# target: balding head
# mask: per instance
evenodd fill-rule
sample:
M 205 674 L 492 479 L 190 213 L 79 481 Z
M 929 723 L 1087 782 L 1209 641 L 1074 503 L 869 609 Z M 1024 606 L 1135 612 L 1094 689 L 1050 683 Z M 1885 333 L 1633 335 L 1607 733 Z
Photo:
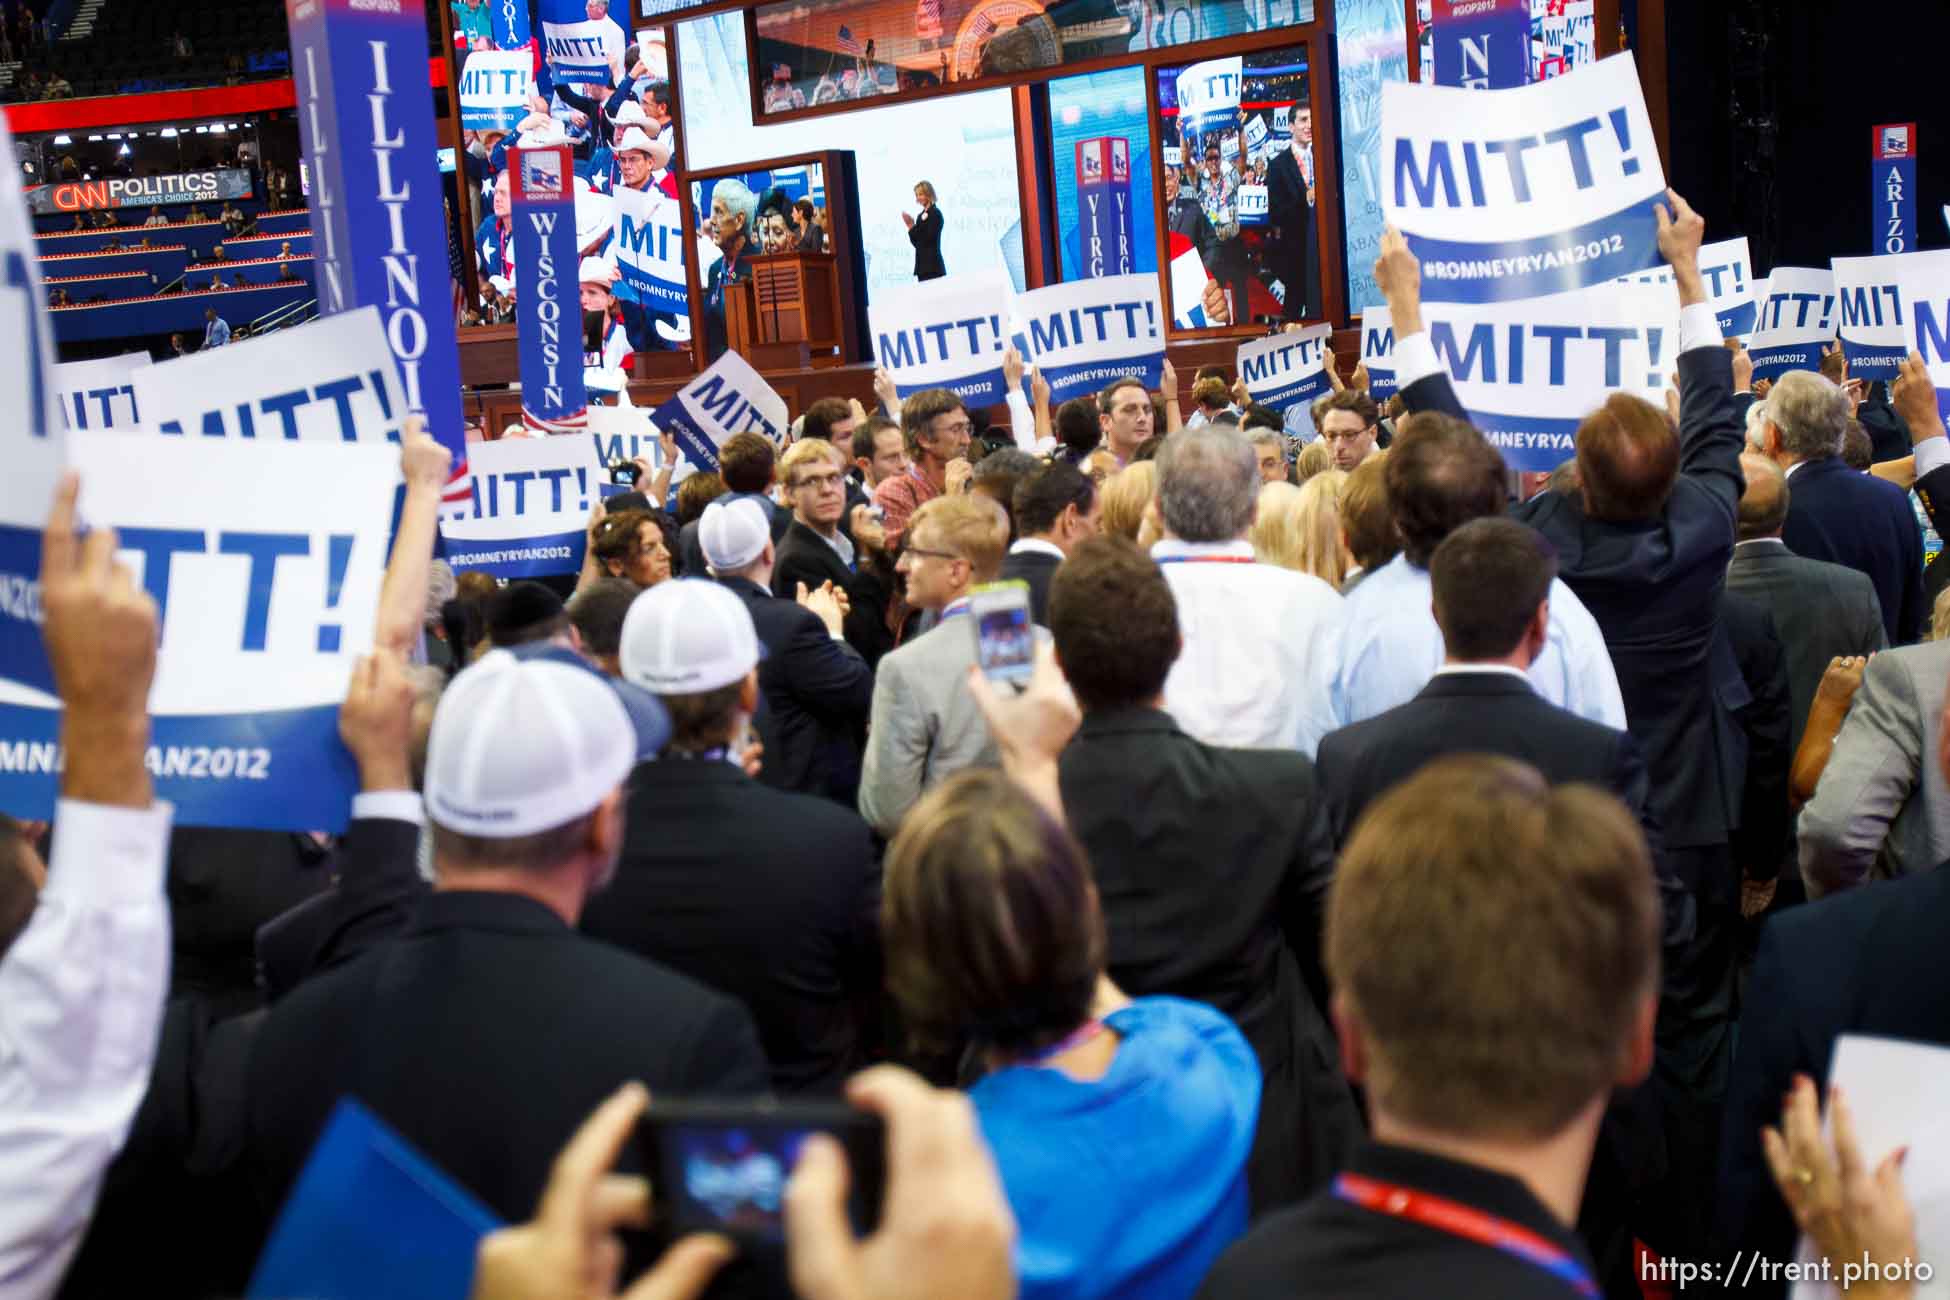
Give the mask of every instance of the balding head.
M 1789 505 L 1789 487 L 1784 470 L 1770 458 L 1750 452 L 1742 456 L 1740 461 L 1745 480 L 1745 488 L 1738 505 L 1738 537 L 1741 541 L 1780 536 Z

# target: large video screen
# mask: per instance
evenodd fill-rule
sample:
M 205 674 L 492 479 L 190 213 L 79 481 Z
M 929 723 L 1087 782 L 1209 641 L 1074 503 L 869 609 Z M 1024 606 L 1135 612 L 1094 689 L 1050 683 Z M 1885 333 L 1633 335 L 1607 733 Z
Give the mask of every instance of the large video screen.
M 772 253 L 831 251 L 826 176 L 820 163 L 807 163 L 692 181 L 690 188 L 696 211 L 698 278 L 703 288 L 703 310 L 707 364 L 722 355 L 727 346 L 726 285 L 748 280 L 751 258 Z
M 1112 275 L 1154 273 L 1157 268 L 1151 137 L 1143 68 L 1132 67 L 1052 80 L 1048 88 L 1054 195 L 1060 240 L 1061 279 L 1067 281 Z
M 1232 323 L 1308 320 L 1324 317 L 1316 198 L 1318 182 L 1306 47 L 1297 46 L 1155 69 L 1160 117 L 1155 128 L 1173 266 L 1173 316 L 1180 324 L 1197 323 L 1192 303 L 1178 300 L 1210 276 L 1223 287 Z M 1194 255 L 1204 275 L 1185 274 L 1187 254 Z
M 1054 0 L 778 0 L 757 6 L 757 57 L 761 78 L 761 118 L 859 99 L 940 92 L 941 88 L 1039 79 L 1034 74 L 1075 63 L 1312 23 L 1314 0 Z

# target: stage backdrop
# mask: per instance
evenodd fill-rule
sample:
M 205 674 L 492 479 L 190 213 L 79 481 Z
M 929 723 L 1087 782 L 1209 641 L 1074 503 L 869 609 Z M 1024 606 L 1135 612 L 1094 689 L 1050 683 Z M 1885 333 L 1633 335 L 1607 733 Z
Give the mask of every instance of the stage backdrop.
M 790 121 L 755 127 L 752 120 L 742 13 L 730 11 L 683 23 L 678 30 L 686 166 L 702 169 L 845 146 L 856 151 L 860 206 L 856 218 L 862 234 L 869 301 L 880 287 L 913 283 L 913 251 L 899 214 L 917 211 L 912 192 L 916 181 L 932 181 L 945 219 L 942 248 L 949 273 L 1021 267 L 1015 139 L 1008 91 L 995 90 L 860 111 L 839 118 Z

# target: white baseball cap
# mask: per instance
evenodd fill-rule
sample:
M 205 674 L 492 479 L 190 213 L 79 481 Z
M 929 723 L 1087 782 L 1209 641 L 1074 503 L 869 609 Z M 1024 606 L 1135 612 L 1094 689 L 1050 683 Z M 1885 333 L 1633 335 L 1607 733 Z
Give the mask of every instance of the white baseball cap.
M 715 690 L 740 682 L 764 657 L 749 610 L 738 595 L 716 582 L 698 579 L 670 579 L 646 590 L 630 605 L 621 633 L 619 658 L 624 679 L 659 695 L 693 695 Z
M 734 572 L 744 568 L 758 558 L 771 538 L 770 524 L 762 507 L 754 500 L 743 498 L 735 500 L 720 499 L 707 506 L 698 524 L 698 539 L 708 565 L 715 573 Z
M 636 761 L 637 743 L 632 721 L 613 689 L 596 674 L 560 663 L 526 661 L 497 649 L 457 675 L 441 698 L 430 734 L 424 800 L 432 822 L 455 833 L 490 839 L 518 838 L 566 823 L 593 810 L 625 780 Z
M 611 264 L 602 258 L 594 257 L 586 257 L 581 260 L 579 267 L 579 284 L 600 284 L 607 288 L 611 282 Z

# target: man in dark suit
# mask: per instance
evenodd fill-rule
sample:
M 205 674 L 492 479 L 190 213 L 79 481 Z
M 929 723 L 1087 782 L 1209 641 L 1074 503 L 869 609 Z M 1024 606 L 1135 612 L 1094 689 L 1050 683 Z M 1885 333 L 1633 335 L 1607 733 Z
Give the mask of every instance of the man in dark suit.
M 1291 144 L 1274 155 L 1267 168 L 1268 207 L 1270 219 L 1278 229 L 1271 268 L 1284 285 L 1283 320 L 1296 321 L 1320 314 L 1320 282 L 1311 109 L 1299 106 L 1293 107 Z
M 280 1205 L 338 1099 L 355 1097 L 502 1218 L 517 1221 L 534 1210 L 558 1152 L 593 1108 L 627 1079 L 673 1095 L 751 1095 L 767 1088 L 768 1072 L 748 1013 L 736 1003 L 660 966 L 580 936 L 573 928 L 588 897 L 612 873 L 623 838 L 625 781 L 636 762 L 634 730 L 614 690 L 596 674 L 560 663 L 526 662 L 497 651 L 462 673 L 443 696 L 432 727 L 425 785 L 438 885 L 401 936 L 296 988 L 265 1020 L 249 1058 L 247 1167 L 260 1206 Z
M 1790 753 L 1798 747 L 1819 682 L 1832 657 L 1867 656 L 1888 646 L 1876 590 L 1866 575 L 1845 566 L 1795 555 L 1781 538 L 1783 524 L 1789 512 L 1791 492 L 1781 468 L 1766 457 L 1749 454 L 1740 461 L 1747 482 L 1738 506 L 1738 539 L 1727 577 L 1728 590 L 1759 602 L 1771 614 L 1786 657 L 1791 704 Z
M 808 593 L 805 604 L 772 596 L 771 583 L 777 555 L 764 521 L 753 502 L 712 502 L 698 521 L 702 548 L 716 580 L 744 599 L 767 654 L 758 676 L 765 706 L 756 723 L 764 748 L 760 779 L 777 788 L 822 795 L 851 807 L 857 797 L 864 732 L 872 702 L 874 673 L 842 637 L 846 598 L 841 588 L 825 586 Z
M 1184 236 L 1198 252 L 1202 264 L 1209 269 L 1215 260 L 1218 248 L 1217 232 L 1196 197 L 1182 190 L 1177 168 L 1166 167 L 1164 182 L 1167 223 L 1170 232 Z
M 1000 573 L 1000 581 L 1022 581 L 1028 585 L 1032 622 L 1046 626 L 1050 581 L 1067 554 L 1084 539 L 1098 534 L 1099 498 L 1092 480 L 1069 462 L 1058 460 L 1039 469 L 1019 482 L 1013 496 L 1013 514 L 1018 536 L 1005 557 Z
M 858 490 L 845 480 L 841 454 L 829 441 L 808 438 L 792 445 L 781 462 L 781 474 L 793 505 L 792 522 L 778 542 L 771 588 L 778 598 L 792 600 L 830 584 L 848 598 L 842 625 L 846 640 L 870 665 L 890 646 L 891 638 L 885 627 L 890 588 L 879 580 L 885 537 L 863 493 L 856 506 L 850 494 Z M 845 527 L 848 514 L 853 515 L 853 528 Z
M 791 512 L 782 508 L 772 499 L 771 492 L 777 472 L 777 450 L 768 439 L 756 432 L 745 432 L 727 439 L 719 451 L 720 463 L 719 472 L 728 490 L 723 500 L 750 499 L 759 505 L 768 522 L 774 543 L 782 540 L 792 521 Z M 698 521 L 694 520 L 679 531 L 678 556 L 682 576 L 698 578 L 707 577 L 705 558 L 698 540 Z
M 1615 393 L 1581 422 L 1575 442 L 1582 489 L 1576 494 L 1546 491 L 1519 505 L 1512 514 L 1541 532 L 1559 552 L 1561 580 L 1582 600 L 1603 631 L 1624 700 L 1629 730 L 1645 754 L 1669 863 L 1696 899 L 1695 937 L 1684 953 L 1668 954 L 1657 1077 L 1667 1100 L 1668 1130 L 1711 1129 L 1723 1088 L 1730 1041 L 1738 892 L 1728 846 L 1743 775 L 1730 769 L 1715 728 L 1731 724 L 1715 690 L 1731 660 L 1719 629 L 1721 597 L 1733 548 L 1744 428 L 1734 412 L 1732 368 L 1697 265 L 1705 221 L 1669 190 L 1670 207 L 1655 204 L 1658 245 L 1675 276 L 1681 304 L 1679 353 L 1680 420 L 1677 438 L 1664 412 L 1636 397 Z M 1465 416 L 1421 321 L 1420 265 L 1399 234 L 1388 233 L 1375 270 L 1395 321 L 1397 374 L 1407 409 Z M 1668 1254 L 1702 1252 L 1710 1170 L 1663 1198 L 1678 1235 L 1651 1244 Z
M 639 766 L 632 780 L 621 861 L 611 885 L 583 910 L 582 931 L 671 967 L 742 1002 L 752 1013 L 779 1092 L 832 1091 L 865 1062 L 861 1030 L 871 1026 L 880 980 L 878 917 L 880 878 L 868 829 L 857 816 L 822 799 L 770 789 L 722 758 L 758 705 L 759 643 L 745 604 L 718 585 L 679 580 L 656 587 L 631 607 L 621 654 L 626 678 L 660 696 L 676 724 L 670 744 L 660 757 Z
M 1894 882 L 1876 883 L 1777 914 L 1766 924 L 1748 985 L 1722 1135 L 1717 1227 L 1723 1248 L 1763 1250 L 1783 1259 L 1797 1236 L 1794 1223 L 1770 1178 L 1758 1138 L 1761 1125 L 1777 1122 L 1783 1095 L 1802 1074 L 1824 1088 L 1836 1040 L 1846 1032 L 1950 1045 L 1950 988 L 1940 976 L 1942 935 L 1950 924 L 1950 870 L 1941 868 Z M 1950 754 L 1942 744 L 1931 759 L 1950 774 Z M 1782 1286 L 1770 1285 L 1759 1294 L 1781 1294 Z
M 901 215 L 915 253 L 915 275 L 917 280 L 924 281 L 943 277 L 946 273 L 941 251 L 941 242 L 944 220 L 936 202 L 935 189 L 929 181 L 921 181 L 914 187 L 914 197 L 920 208 L 919 216 Z
M 1108 974 L 1128 994 L 1176 994 L 1207 1002 L 1233 1018 L 1258 1055 L 1265 1085 L 1247 1180 L 1255 1213 L 1289 1203 L 1326 1183 L 1359 1132 L 1359 1121 L 1324 1018 L 1303 977 L 1302 963 L 1318 969 L 1320 922 L 1333 861 L 1309 760 L 1294 751 L 1215 749 L 1186 736 L 1163 710 L 1163 687 L 1181 644 L 1173 591 L 1156 564 L 1126 540 L 1099 537 L 1079 544 L 1052 581 L 1049 617 L 1056 653 L 1084 715 L 1081 726 L 1059 760 L 1060 791 L 1071 829 L 1089 852 L 1109 931 Z
M 1847 398 L 1839 387 L 1811 371 L 1789 371 L 1774 382 L 1758 421 L 1760 450 L 1786 471 L 1791 498 L 1781 536 L 1796 555 L 1841 564 L 1866 574 L 1876 587 L 1888 644 L 1910 644 L 1921 638 L 1929 614 L 1923 600 L 1921 537 L 1905 492 L 1894 484 L 1854 471 L 1838 455 L 1849 414 Z
M 1366 806 L 1429 762 L 1446 754 L 1476 752 L 1504 755 L 1534 766 L 1552 785 L 1583 781 L 1612 791 L 1640 821 L 1657 864 L 1661 839 L 1643 758 L 1631 735 L 1582 718 L 1541 698 L 1525 675 L 1548 638 L 1548 594 L 1558 569 L 1555 551 L 1537 531 L 1503 516 L 1464 523 L 1437 547 L 1430 560 L 1432 601 L 1445 648 L 1444 664 L 1414 699 L 1377 715 L 1327 733 L 1318 750 L 1317 777 L 1336 850 L 1345 845 Z M 1668 942 L 1683 938 L 1690 923 L 1684 893 L 1670 877 L 1662 877 Z

